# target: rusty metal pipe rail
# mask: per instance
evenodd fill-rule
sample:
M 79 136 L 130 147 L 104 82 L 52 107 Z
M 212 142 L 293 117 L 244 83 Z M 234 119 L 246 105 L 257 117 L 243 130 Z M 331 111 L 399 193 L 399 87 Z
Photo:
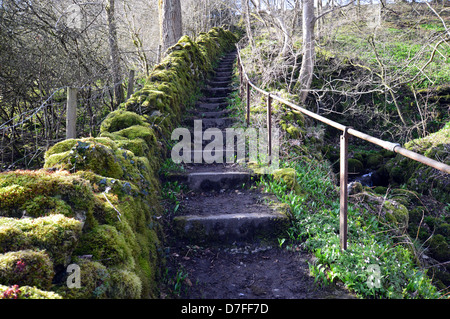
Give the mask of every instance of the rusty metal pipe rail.
M 312 118 L 335 128 L 343 132 L 340 138 L 340 243 L 342 251 L 347 249 L 347 220 L 348 198 L 347 190 L 348 178 L 348 140 L 350 135 L 364 140 L 388 150 L 402 155 L 408 158 L 434 168 L 445 173 L 450 174 L 450 166 L 446 164 L 424 156 L 404 148 L 399 144 L 382 140 L 333 121 L 284 99 L 274 94 L 261 89 L 251 82 L 245 70 L 241 57 L 239 47 L 236 45 L 238 53 L 238 64 L 240 75 L 241 92 L 243 96 L 243 87 L 245 83 L 246 97 L 246 119 L 247 125 L 250 125 L 250 87 L 258 92 L 268 97 L 267 106 L 267 128 L 272 126 L 271 116 L 272 110 L 272 100 L 276 100 L 281 103 Z M 269 143 L 269 156 L 271 156 L 271 148 L 272 142 L 271 131 L 269 128 L 268 145 Z

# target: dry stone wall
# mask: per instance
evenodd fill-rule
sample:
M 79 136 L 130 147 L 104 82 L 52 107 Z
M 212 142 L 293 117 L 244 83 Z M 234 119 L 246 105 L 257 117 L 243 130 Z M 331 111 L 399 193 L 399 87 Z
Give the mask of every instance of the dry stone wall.
M 158 171 L 168 152 L 165 141 L 169 140 L 171 131 L 177 126 L 185 107 L 192 99 L 220 56 L 233 48 L 237 38 L 232 32 L 221 28 L 214 28 L 207 33 L 203 33 L 194 41 L 185 36 L 169 50 L 163 61 L 153 69 L 144 86 L 117 110 L 108 115 L 101 126 L 101 134 L 95 138 L 70 139 L 55 145 L 46 152 L 44 168 L 34 171 L 16 171 L 0 174 L 0 298 L 155 298 L 159 267 L 163 254 L 160 241 L 162 230 L 158 221 L 163 212 L 160 206 L 160 186 Z M 80 283 L 73 276 L 79 273 Z M 67 272 L 69 266 L 74 272 Z

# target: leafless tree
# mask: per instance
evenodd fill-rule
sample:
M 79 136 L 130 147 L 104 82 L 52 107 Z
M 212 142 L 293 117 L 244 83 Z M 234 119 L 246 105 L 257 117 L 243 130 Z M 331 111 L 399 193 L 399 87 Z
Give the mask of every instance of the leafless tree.
M 122 78 L 120 63 L 119 47 L 118 45 L 117 30 L 115 12 L 115 0 L 107 0 L 106 10 L 108 23 L 108 34 L 109 46 L 111 61 L 111 69 L 113 81 L 114 89 L 114 101 L 115 105 L 122 103 L 124 98 L 123 88 L 121 84 Z
M 183 34 L 182 25 L 182 20 L 181 5 L 180 0 L 158 0 L 159 8 L 159 14 L 160 36 L 160 41 L 162 52 L 164 52 L 171 46 L 178 42 L 178 41 Z

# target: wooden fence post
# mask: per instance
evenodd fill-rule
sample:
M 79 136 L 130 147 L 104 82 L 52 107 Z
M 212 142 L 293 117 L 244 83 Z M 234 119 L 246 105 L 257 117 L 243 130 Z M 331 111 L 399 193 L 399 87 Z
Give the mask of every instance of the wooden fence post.
M 158 65 L 161 61 L 162 57 L 162 47 L 161 43 L 158 47 L 157 58 L 157 63 Z
M 75 88 L 68 88 L 67 93 L 67 98 L 66 121 L 66 139 L 72 139 L 76 138 L 76 130 L 77 108 L 77 96 L 78 90 Z
M 347 187 L 348 181 L 348 136 L 347 128 L 345 128 L 340 138 L 340 244 L 341 250 L 347 250 L 347 220 L 348 200 L 348 196 L 347 192 L 348 186 Z
M 127 97 L 127 101 L 130 98 L 133 93 L 134 89 L 134 82 L 135 72 L 134 70 L 130 70 L 129 77 L 128 86 Z

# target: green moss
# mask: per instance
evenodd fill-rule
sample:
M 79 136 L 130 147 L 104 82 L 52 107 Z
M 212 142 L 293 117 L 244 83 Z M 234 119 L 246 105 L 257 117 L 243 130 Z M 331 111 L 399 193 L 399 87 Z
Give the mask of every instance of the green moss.
M 140 278 L 134 273 L 130 271 L 122 269 L 118 269 L 110 272 L 110 283 L 109 288 L 107 292 L 108 297 L 112 299 L 135 299 L 140 298 L 142 291 L 142 284 Z
M 407 229 L 408 225 L 409 215 L 407 208 L 405 206 L 394 201 L 386 201 L 384 204 L 384 208 L 386 211 L 386 219 L 391 222 L 397 224 L 399 228 L 406 229 Z
M 5 253 L 11 251 L 16 251 L 25 249 L 31 246 L 30 240 L 21 229 L 12 224 L 0 224 L 0 253 Z
M 0 218 L 0 227 L 8 232 L 11 237 L 0 237 L 0 242 L 0 246 L 7 246 L 1 244 L 2 241 L 12 240 L 17 242 L 17 246 L 21 248 L 45 250 L 55 266 L 60 265 L 66 265 L 70 262 L 70 258 L 81 234 L 81 230 L 82 224 L 77 220 L 60 215 L 53 215 L 34 219 L 25 218 L 27 219 Z M 11 251 L 11 247 L 4 247 L 4 251 Z
M 298 184 L 296 171 L 292 168 L 282 168 L 284 169 L 280 169 L 273 171 L 273 177 L 275 181 L 281 182 L 285 183 L 290 190 L 295 192 L 297 194 L 301 194 L 303 193 L 299 184 Z
M 381 154 L 377 154 L 371 154 L 367 156 L 366 161 L 366 166 L 371 169 L 375 169 L 380 167 L 383 163 L 383 157 Z
M 57 154 L 64 153 L 70 151 L 75 145 L 78 141 L 75 139 L 70 139 L 63 141 L 56 144 L 49 149 L 45 154 L 45 160 L 46 160 L 51 156 Z
M 450 184 L 447 176 L 436 172 L 436 170 L 428 166 L 398 155 L 387 163 L 385 167 L 389 173 L 391 182 L 397 184 L 406 184 L 407 188 L 421 194 L 431 195 L 441 202 L 450 202 Z M 450 154 L 447 150 L 450 143 L 450 125 L 447 125 L 437 132 L 429 135 L 427 137 L 413 140 L 405 144 L 405 148 L 450 165 Z
M 364 168 L 363 164 L 359 160 L 351 158 L 349 159 L 348 160 L 348 169 L 349 173 L 360 173 L 362 172 Z
M 127 244 L 123 235 L 119 233 L 115 227 L 110 225 L 99 225 L 83 235 L 80 240 L 80 243 L 74 252 L 78 255 L 92 255 L 94 260 L 102 262 L 105 266 L 119 266 L 134 267 L 134 260 L 132 256 L 130 247 Z
M 374 188 L 374 192 L 377 194 L 382 195 L 386 194 L 387 191 L 387 187 L 379 186 L 378 186 Z
M 297 127 L 293 125 L 289 125 L 286 129 L 286 131 L 290 136 L 292 138 L 297 139 L 301 137 L 301 130 Z
M 150 149 L 148 145 L 144 139 L 140 138 L 136 138 L 132 140 L 127 139 L 125 140 L 116 141 L 119 148 L 125 149 L 130 151 L 136 156 L 148 156 L 150 153 Z
M 28 216 L 35 217 L 45 216 L 53 214 L 61 214 L 67 216 L 72 216 L 72 210 L 70 206 L 66 202 L 61 199 L 57 197 L 38 195 L 32 199 L 27 201 L 22 205 L 20 209 Z
M 49 290 L 54 276 L 53 265 L 50 259 L 46 253 L 42 251 L 22 250 L 23 251 L 11 252 L 0 254 L 0 284 L 3 285 L 35 286 L 37 288 L 45 290 Z
M 66 299 L 102 299 L 106 298 L 106 291 L 109 286 L 109 279 L 110 277 L 108 269 L 101 263 L 84 259 L 75 258 L 74 262 L 80 267 L 80 288 L 72 289 L 67 287 L 65 283 L 62 285 L 55 288 L 55 291 Z
M 403 204 L 405 206 L 410 207 L 421 204 L 420 196 L 417 192 L 405 189 L 397 188 L 390 190 L 390 197 L 398 202 Z
M 450 258 L 450 251 L 449 246 L 446 240 L 445 241 L 445 237 L 440 234 L 435 234 L 437 235 L 433 235 L 430 241 L 430 245 L 429 248 L 434 258 L 439 261 L 444 262 L 448 261 Z
M 350 195 L 352 195 L 360 193 L 363 191 L 363 187 L 361 183 L 357 182 L 356 182 L 349 184 L 349 188 L 348 191 Z
M 157 144 L 157 140 L 154 132 L 150 127 L 138 125 L 136 125 L 124 129 L 117 132 L 115 133 L 118 135 L 126 138 L 132 140 L 139 138 L 145 141 L 149 147 L 155 147 Z
M 116 132 L 134 125 L 144 125 L 145 121 L 143 117 L 135 113 L 123 110 L 117 110 L 110 113 L 101 124 L 100 129 L 100 133 L 107 132 Z
M 63 213 L 68 216 L 89 218 L 93 198 L 90 185 L 85 181 L 64 171 L 50 172 L 43 170 L 35 171 L 17 171 L 0 174 L 0 216 L 15 217 L 21 217 L 30 210 L 30 214 L 36 217 L 41 215 L 47 215 L 50 211 L 42 206 L 46 203 L 52 203 L 53 206 L 47 208 L 53 208 L 55 213 Z M 69 212 L 69 205 L 71 209 Z
M 37 288 L 28 286 L 23 286 L 16 288 L 9 286 L 0 285 L 0 299 L 6 298 L 7 291 L 13 289 L 17 295 L 17 299 L 34 299 L 32 300 L 41 299 L 62 299 L 62 296 L 54 292 L 41 290 Z

